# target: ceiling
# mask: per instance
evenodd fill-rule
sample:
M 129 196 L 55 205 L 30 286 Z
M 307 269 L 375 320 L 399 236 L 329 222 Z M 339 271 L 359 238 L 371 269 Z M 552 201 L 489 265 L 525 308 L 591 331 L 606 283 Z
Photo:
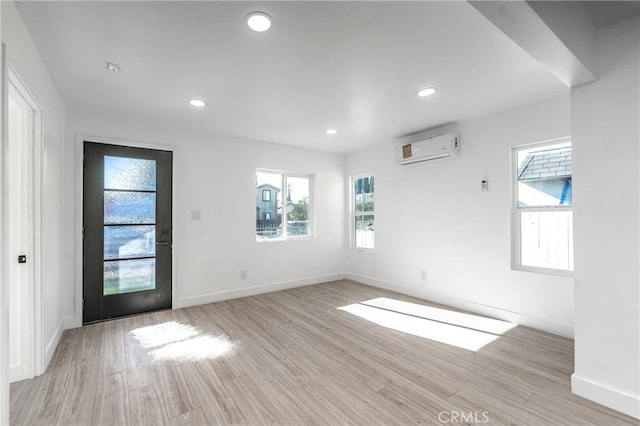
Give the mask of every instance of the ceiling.
M 195 130 L 335 152 L 350 152 L 369 146 L 393 142 L 402 136 L 450 122 L 478 117 L 567 91 L 566 87 L 466 2 L 119 2 L 37 2 L 27 1 L 16 4 L 68 109 L 88 110 L 111 115 L 133 116 Z M 258 10 L 269 13 L 276 21 L 267 33 L 254 33 L 243 24 L 247 13 Z M 417 89 L 435 85 L 439 92 L 427 98 L 417 98 Z M 194 97 L 208 101 L 205 109 L 194 109 L 187 102 Z M 106 60 L 121 65 L 120 73 L 106 71 Z M 337 135 L 325 135 L 326 128 L 337 128 Z
M 630 17 L 640 14 L 640 1 L 584 1 L 583 3 L 594 24 L 597 29 L 600 29 L 606 26 L 612 25 Z

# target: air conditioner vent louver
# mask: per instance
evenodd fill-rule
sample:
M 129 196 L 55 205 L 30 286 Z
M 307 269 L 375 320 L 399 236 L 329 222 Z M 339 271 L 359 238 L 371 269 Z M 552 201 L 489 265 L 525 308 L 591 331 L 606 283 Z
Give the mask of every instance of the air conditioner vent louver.
M 395 153 L 396 161 L 401 165 L 446 158 L 456 157 L 460 155 L 460 149 L 459 136 L 456 134 L 448 134 L 439 136 L 398 146 Z

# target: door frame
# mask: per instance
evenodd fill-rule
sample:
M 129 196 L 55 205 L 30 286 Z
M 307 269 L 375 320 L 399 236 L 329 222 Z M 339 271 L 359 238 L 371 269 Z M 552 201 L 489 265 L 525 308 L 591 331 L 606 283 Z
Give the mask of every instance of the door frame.
M 75 307 L 72 327 L 81 327 L 83 322 L 83 228 L 84 218 L 83 214 L 84 164 L 84 141 L 93 142 L 104 144 L 124 146 L 128 147 L 169 151 L 173 153 L 172 170 L 172 204 L 171 208 L 172 214 L 172 221 L 171 225 L 173 230 L 171 264 L 172 262 L 172 310 L 176 307 L 177 292 L 176 271 L 176 254 L 179 249 L 179 235 L 175 228 L 176 217 L 175 189 L 176 185 L 175 181 L 176 147 L 172 145 L 168 145 L 121 139 L 78 133 L 76 137 L 76 218 L 76 252 Z
M 36 99 L 11 65 L 7 66 L 7 86 L 6 97 L 8 101 L 9 90 L 15 90 L 32 114 L 30 141 L 32 145 L 28 148 L 31 164 L 31 170 L 28 174 L 28 198 L 31 209 L 32 216 L 27 218 L 28 235 L 27 248 L 26 252 L 31 255 L 27 262 L 28 274 L 31 278 L 28 283 L 26 304 L 28 308 L 22 317 L 26 320 L 26 337 L 23 343 L 27 360 L 26 379 L 43 374 L 45 370 L 45 348 L 43 332 L 42 275 L 42 178 L 43 164 L 42 160 L 43 144 L 43 114 L 42 109 Z M 3 227 L 10 226 L 6 208 L 3 212 Z M 4 191 L 7 190 L 8 181 L 7 168 L 4 163 Z M 3 150 L 5 154 L 8 147 L 8 139 L 6 131 L 3 140 Z

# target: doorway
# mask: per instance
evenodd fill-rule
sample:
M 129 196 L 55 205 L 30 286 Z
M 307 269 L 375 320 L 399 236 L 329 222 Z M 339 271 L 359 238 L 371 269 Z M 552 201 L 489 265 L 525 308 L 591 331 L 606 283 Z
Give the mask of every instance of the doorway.
M 83 202 L 83 324 L 172 307 L 172 152 L 152 149 L 138 148 L 84 141 Z
M 41 111 L 37 103 L 15 72 L 9 68 L 8 78 L 7 143 L 7 219 L 7 268 L 9 288 L 9 380 L 13 382 L 31 378 L 41 373 L 42 361 L 41 329 L 39 322 L 41 317 L 40 304 L 40 226 L 41 220 L 40 187 L 41 125 Z

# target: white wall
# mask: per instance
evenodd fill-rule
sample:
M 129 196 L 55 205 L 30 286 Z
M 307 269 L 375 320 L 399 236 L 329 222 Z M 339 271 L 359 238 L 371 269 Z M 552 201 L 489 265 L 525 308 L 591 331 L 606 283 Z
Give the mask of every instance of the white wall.
M 599 80 L 571 89 L 571 121 L 574 145 L 575 255 L 575 371 L 571 388 L 576 393 L 636 417 L 640 417 L 640 308 L 639 239 L 640 161 L 639 100 L 640 94 L 639 19 L 635 18 L 599 31 L 596 48 Z
M 342 277 L 344 270 L 344 157 L 340 155 L 200 133 L 167 127 L 162 123 L 69 110 L 67 117 L 67 147 L 69 151 L 78 147 L 76 135 L 80 134 L 174 146 L 174 291 L 174 307 L 180 307 L 306 284 L 317 283 Z M 255 172 L 257 168 L 315 174 L 314 208 L 317 236 L 312 239 L 278 242 L 255 242 Z M 79 176 L 78 160 L 68 154 L 66 180 L 75 191 L 67 192 L 66 203 L 80 206 L 82 194 L 73 183 Z M 191 221 L 191 210 L 201 210 L 202 221 Z M 240 269 L 247 269 L 247 280 L 240 280 Z M 81 225 L 81 217 L 75 217 L 76 232 Z M 81 251 L 77 250 L 74 257 L 80 265 Z
M 458 123 L 430 133 L 436 135 L 450 130 L 459 132 L 461 140 L 461 154 L 459 158 L 401 166 L 394 161 L 392 145 L 352 154 L 348 157 L 347 169 L 350 176 L 366 173 L 375 174 L 376 247 L 374 251 L 349 251 L 350 277 L 360 281 L 514 321 L 570 337 L 573 330 L 573 284 L 571 278 L 510 270 L 510 198 L 511 194 L 510 147 L 547 140 L 570 135 L 568 94 L 471 121 Z M 481 192 L 481 181 L 488 177 L 489 192 Z M 427 270 L 427 282 L 419 281 L 421 269 Z
M 9 409 L 9 313 L 9 286 L 7 282 L 6 253 L 6 230 L 3 225 L 7 209 L 5 185 L 6 179 L 5 170 L 6 172 L 5 161 L 7 152 L 6 135 L 7 126 L 6 117 L 6 107 L 7 91 L 5 64 L 3 53 L 4 41 L 2 35 L 3 30 L 2 19 L 2 3 L 0 3 L 0 425 L 5 425 L 9 423 L 10 416 Z
M 22 80 L 42 109 L 44 119 L 43 128 L 44 136 L 42 175 L 42 272 L 42 297 L 43 301 L 42 324 L 44 355 L 44 367 L 48 364 L 63 330 L 64 318 L 63 308 L 64 300 L 73 296 L 69 280 L 73 271 L 73 261 L 64 256 L 65 246 L 73 242 L 72 237 L 62 232 L 64 207 L 63 202 L 63 178 L 65 108 L 34 44 L 12 2 L 3 1 L 2 6 L 2 41 L 7 45 L 7 60 Z

